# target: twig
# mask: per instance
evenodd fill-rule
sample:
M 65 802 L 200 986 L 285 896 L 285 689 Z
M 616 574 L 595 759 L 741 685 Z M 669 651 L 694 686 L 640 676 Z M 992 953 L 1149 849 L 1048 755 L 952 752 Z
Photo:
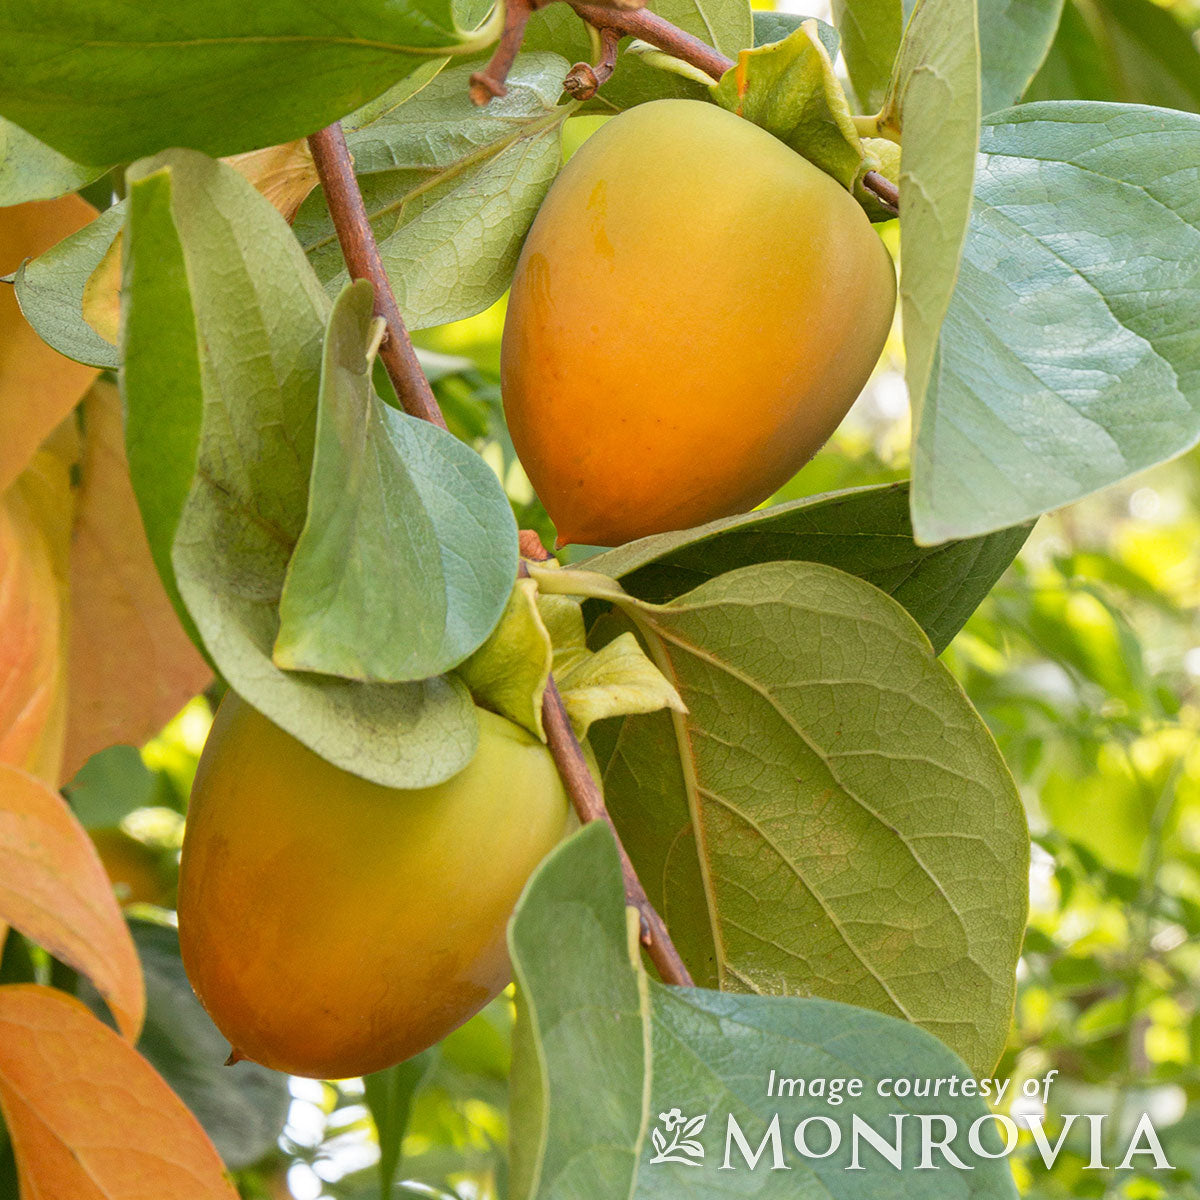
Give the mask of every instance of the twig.
M 641 922 L 641 941 L 664 982 L 684 986 L 694 986 L 692 978 L 673 943 L 663 921 L 649 900 L 616 830 L 599 788 L 591 774 L 554 681 L 550 679 L 546 690 L 542 712 L 548 744 L 580 820 L 585 823 L 600 819 L 608 824 L 616 839 L 621 865 L 627 902 L 639 911 Z
M 599 31 L 601 46 L 600 56 L 594 65 L 581 61 L 574 65 L 563 81 L 563 88 L 574 100 L 583 101 L 593 98 L 598 90 L 612 75 L 615 69 L 618 49 L 621 35 L 614 29 L 606 28 Z
M 875 171 L 868 171 L 863 177 L 863 185 L 877 197 L 886 209 L 890 210 L 893 215 L 899 215 L 899 192 L 898 187 L 879 172 Z
M 476 106 L 485 106 L 491 99 L 505 96 L 507 92 L 505 81 L 524 40 L 525 29 L 535 7 L 533 0 L 503 0 L 505 7 L 503 31 L 496 48 L 484 69 L 473 73 L 470 78 L 469 97 Z
M 644 8 L 621 8 L 568 0 L 575 12 L 590 25 L 617 43 L 624 36 L 636 37 L 675 57 L 696 66 L 716 80 L 736 64 L 711 46 Z M 486 67 L 472 75 L 470 95 L 476 105 L 486 104 L 492 97 L 506 95 L 505 80 L 521 45 L 526 24 L 534 8 L 542 6 L 535 0 L 507 0 L 505 28 L 498 47 Z
M 375 290 L 375 311 L 386 320 L 387 332 L 380 353 L 404 410 L 446 428 L 445 423 L 427 379 L 418 362 L 382 263 L 340 125 L 335 124 L 308 138 L 314 159 L 351 277 L 371 280 Z M 664 981 L 685 986 L 693 982 L 660 916 L 650 903 L 616 831 L 552 678 L 546 689 L 542 711 L 549 747 L 572 803 L 583 822 L 604 819 L 615 835 L 620 855 L 627 899 L 641 913 L 641 940 Z M 537 536 L 523 530 L 520 551 L 528 557 L 548 557 Z
M 717 81 L 735 65 L 733 61 L 706 43 L 645 8 L 628 10 L 571 0 L 571 7 L 589 24 L 600 30 L 611 29 L 623 36 L 631 36 L 641 39 L 672 56 L 694 65 Z
M 614 835 L 620 858 L 627 902 L 638 910 L 641 918 L 641 941 L 664 982 L 685 986 L 694 986 L 691 975 L 674 945 L 665 924 L 649 900 L 606 807 L 600 788 L 592 776 L 553 677 L 548 682 L 543 702 L 542 715 L 547 741 L 581 822 L 586 823 L 599 819 L 607 823 Z M 520 537 L 522 557 L 547 562 L 551 557 L 536 533 L 530 530 L 521 530 Z M 519 569 L 519 576 L 528 577 L 528 572 L 523 562 Z
M 446 424 L 417 356 L 400 313 L 373 234 L 341 126 L 336 123 L 307 138 L 348 270 L 353 279 L 368 279 L 374 287 L 374 310 L 386 323 L 387 332 L 381 344 L 379 354 L 402 406 L 410 415 L 429 421 L 445 429 Z

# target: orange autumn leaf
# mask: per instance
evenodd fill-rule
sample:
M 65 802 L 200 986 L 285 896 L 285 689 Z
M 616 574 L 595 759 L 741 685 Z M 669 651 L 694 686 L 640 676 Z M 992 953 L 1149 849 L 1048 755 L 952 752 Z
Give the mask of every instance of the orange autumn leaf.
M 0 918 L 61 960 L 88 976 L 107 1002 L 123 1033 L 134 1042 L 142 1026 L 145 1003 L 144 984 L 138 957 L 106 872 L 93 844 L 60 795 L 35 778 L 10 766 L 0 766 Z
M 64 687 L 66 630 L 65 593 L 72 511 L 69 458 L 49 446 L 38 451 L 18 480 L 0 498 L 0 671 L 0 762 L 23 768 L 52 784 L 58 784 L 65 734 L 66 698 Z
M 72 996 L 36 985 L 0 986 L 0 1103 L 13 1143 L 24 1197 L 35 1200 L 237 1200 L 214 1147 L 201 1126 L 151 1065 Z
M 306 138 L 294 141 L 234 155 L 223 160 L 239 172 L 291 223 L 301 205 L 320 180 Z
M 132 487 L 124 447 L 121 402 L 116 386 L 98 381 L 83 403 L 86 432 L 70 561 L 71 599 L 68 714 L 64 775 L 69 778 L 94 753 L 117 742 L 138 745 L 154 735 L 179 709 L 211 680 L 211 671 L 184 631 L 155 569 Z
M 97 370 L 71 361 L 50 348 L 38 336 L 19 311 L 13 287 L 0 284 L 0 493 L 19 476 L 44 440 L 73 408 L 98 374 Z M 97 210 L 76 195 L 69 195 L 53 200 L 28 203 L 5 208 L 0 223 L 0 274 L 12 273 L 27 258 L 36 257 L 95 218 Z

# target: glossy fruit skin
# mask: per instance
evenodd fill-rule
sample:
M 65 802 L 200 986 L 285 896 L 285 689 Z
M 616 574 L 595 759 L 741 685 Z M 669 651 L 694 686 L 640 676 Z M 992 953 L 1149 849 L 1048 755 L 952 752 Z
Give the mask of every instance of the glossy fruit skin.
M 765 131 L 713 104 L 665 99 L 639 106 L 612 119 L 580 148 L 552 186 L 527 239 L 515 274 L 502 345 L 502 389 L 509 428 L 521 461 L 565 542 L 608 545 L 749 510 L 789 479 L 828 439 L 866 383 L 886 340 L 895 306 L 895 272 L 889 255 L 858 203 L 839 184 Z
M 548 750 L 514 723 L 480 709 L 480 748 L 465 770 L 437 787 L 408 791 L 383 788 L 330 765 L 231 692 L 221 704 L 199 766 L 185 829 L 178 902 L 179 928 L 183 962 L 197 995 L 238 1055 L 293 1074 L 333 1079 L 369 1073 L 408 1058 L 443 1038 L 497 995 L 511 978 L 504 929 L 528 875 L 566 831 L 569 804 Z

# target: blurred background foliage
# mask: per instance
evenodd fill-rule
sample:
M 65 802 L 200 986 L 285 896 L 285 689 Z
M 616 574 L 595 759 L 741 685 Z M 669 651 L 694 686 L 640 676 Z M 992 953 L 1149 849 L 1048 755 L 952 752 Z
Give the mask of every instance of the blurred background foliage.
M 1014 1097 L 1022 1082 L 1058 1070 L 1046 1116 L 1052 1139 L 1069 1113 L 1107 1113 L 1109 1145 L 1124 1148 L 1137 1117 L 1150 1112 L 1177 1171 L 1171 1178 L 1090 1171 L 1083 1130 L 1071 1129 L 1055 1167 L 1045 1170 L 1026 1135 L 1013 1165 L 1023 1194 L 1033 1200 L 1085 1197 L 1200 1200 L 1200 685 L 1200 450 L 1041 521 L 1019 559 L 948 650 L 944 658 L 988 721 L 1019 783 L 1033 830 L 1032 907 L 1012 1036 L 997 1075 L 1016 1080 L 1007 1097 L 1013 1113 L 1039 1111 L 1038 1102 Z M 178 852 L 191 781 L 218 694 L 197 697 L 147 747 L 113 747 L 89 761 L 66 793 L 95 840 L 134 926 L 147 970 L 151 1014 L 141 1047 L 204 1121 L 248 1199 L 365 1200 L 410 1195 L 482 1200 L 503 1196 L 512 1005 L 504 996 L 431 1052 L 374 1077 L 333 1083 L 288 1079 L 247 1063 L 221 1068 L 223 1042 L 187 989 L 171 932 Z M 1066 0 L 1060 34 L 1026 98 L 1118 100 L 1200 111 L 1200 0 Z M 475 318 L 417 335 L 452 431 L 476 447 L 503 480 L 521 524 L 552 540 L 552 527 L 525 478 L 504 428 L 498 378 L 503 302 Z M 908 475 L 909 421 L 899 338 L 894 336 L 874 378 L 832 443 L 773 499 L 779 501 Z M 14 934 L 0 963 L 0 980 L 33 979 L 71 987 L 70 973 Z M 10 1147 L 0 1128 L 0 1197 L 17 1195 Z M 565 153 L 571 153 L 604 117 L 569 121 Z M 828 19 L 828 3 L 799 1 L 801 11 Z M 894 252 L 899 231 L 881 226 Z

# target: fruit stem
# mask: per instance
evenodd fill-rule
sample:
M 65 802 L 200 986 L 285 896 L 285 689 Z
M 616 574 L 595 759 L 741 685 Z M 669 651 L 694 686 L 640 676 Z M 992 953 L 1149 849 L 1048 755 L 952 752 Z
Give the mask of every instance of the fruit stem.
M 379 354 L 401 405 L 407 413 L 446 429 L 446 423 L 420 364 L 400 313 L 373 234 L 340 122 L 309 136 L 308 142 L 348 270 L 353 279 L 368 279 L 374 287 L 374 313 L 385 321 L 386 328 Z
M 616 42 L 623 36 L 637 37 L 673 57 L 695 66 L 716 81 L 735 65 L 733 61 L 706 43 L 642 7 L 621 7 L 576 0 L 566 0 L 576 13 L 588 24 Z M 471 75 L 470 95 L 475 104 L 484 105 L 493 98 L 506 95 L 505 80 L 522 43 L 527 22 L 535 9 L 543 7 L 552 0 L 505 0 L 505 30 L 492 57 L 485 68 Z M 605 80 L 597 75 L 597 86 Z
M 862 178 L 863 186 L 870 190 L 893 215 L 899 215 L 899 188 L 878 171 L 868 171 Z
M 413 348 L 376 244 L 341 126 L 336 123 L 309 137 L 308 141 L 350 275 L 353 279 L 367 278 L 375 289 L 375 311 L 387 325 L 379 353 L 404 411 L 445 428 L 446 423 Z M 553 679 L 548 680 L 542 711 L 549 748 L 572 803 L 582 822 L 605 820 L 615 836 L 620 856 L 627 900 L 640 914 L 642 942 L 665 983 L 691 986 L 693 982 L 662 920 L 650 902 L 607 811 L 600 788 L 592 776 Z M 549 557 L 537 536 L 522 530 L 521 553 L 532 558 Z
M 585 101 L 593 98 L 600 86 L 610 78 L 615 71 L 620 35 L 615 29 L 606 28 L 598 32 L 600 47 L 595 65 L 583 61 L 575 63 L 565 78 L 563 84 L 564 90 L 576 101 Z

